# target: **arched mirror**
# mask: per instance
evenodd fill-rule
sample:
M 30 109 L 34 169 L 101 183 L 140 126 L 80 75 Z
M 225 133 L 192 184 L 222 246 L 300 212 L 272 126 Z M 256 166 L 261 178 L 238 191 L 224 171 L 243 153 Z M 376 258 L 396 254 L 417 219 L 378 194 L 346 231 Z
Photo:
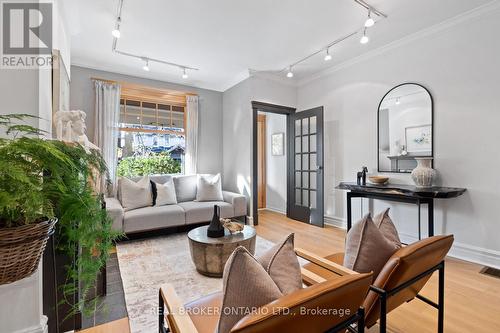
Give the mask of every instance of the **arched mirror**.
M 378 112 L 378 168 L 379 172 L 409 173 L 417 166 L 416 157 L 433 157 L 433 103 L 432 98 L 428 90 L 419 84 L 407 83 L 393 88 L 384 96 L 379 105 Z

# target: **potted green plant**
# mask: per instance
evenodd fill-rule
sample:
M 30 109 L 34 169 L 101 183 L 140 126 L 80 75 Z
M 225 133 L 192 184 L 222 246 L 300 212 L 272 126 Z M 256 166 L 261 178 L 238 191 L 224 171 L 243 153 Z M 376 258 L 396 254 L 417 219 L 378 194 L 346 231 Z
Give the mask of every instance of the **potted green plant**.
M 49 236 L 53 231 L 57 250 L 67 253 L 69 258 L 75 258 L 73 263 L 67 267 L 67 283 L 64 287 L 64 293 L 70 293 L 78 287 L 80 296 L 74 307 L 74 312 L 94 308 L 98 298 L 88 298 L 88 292 L 94 285 L 100 270 L 105 264 L 114 241 L 121 235 L 111 230 L 112 221 L 102 207 L 102 199 L 92 188 L 92 182 L 106 174 L 106 166 L 100 153 L 95 150 L 88 151 L 78 144 L 40 138 L 42 131 L 27 125 L 22 122 L 32 116 L 20 114 L 0 115 L 0 128 L 4 128 L 8 138 L 0 138 L 0 284 L 8 283 L 29 276 L 37 269 L 39 260 Z M 22 268 L 12 269 L 17 266 L 23 266 Z M 23 254 L 23 250 L 31 249 Z

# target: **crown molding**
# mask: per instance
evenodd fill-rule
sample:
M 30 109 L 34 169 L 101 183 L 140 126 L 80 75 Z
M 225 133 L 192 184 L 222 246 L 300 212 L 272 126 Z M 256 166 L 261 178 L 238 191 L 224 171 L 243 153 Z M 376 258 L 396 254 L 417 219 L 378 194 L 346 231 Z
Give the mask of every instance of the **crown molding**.
M 392 50 L 408 44 L 412 42 L 435 34 L 449 29 L 456 26 L 487 14 L 493 14 L 493 11 L 500 9 L 500 0 L 493 0 L 485 4 L 458 15 L 432 26 L 416 32 L 397 40 L 363 54 L 311 75 L 298 81 L 297 86 L 300 87 L 318 79 L 326 76 L 359 63 L 363 62 Z

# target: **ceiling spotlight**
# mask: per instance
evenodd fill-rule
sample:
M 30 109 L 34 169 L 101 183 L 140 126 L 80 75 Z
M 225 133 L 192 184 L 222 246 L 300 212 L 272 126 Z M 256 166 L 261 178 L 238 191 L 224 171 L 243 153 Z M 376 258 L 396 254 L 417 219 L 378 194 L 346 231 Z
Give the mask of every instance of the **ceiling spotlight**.
M 147 59 L 145 59 L 145 63 L 146 62 L 144 66 L 143 65 L 143 70 L 148 72 L 150 71 L 149 64 L 149 60 Z
M 187 79 L 189 77 L 186 71 L 186 68 L 183 68 L 183 72 L 182 77 L 183 79 Z
M 290 66 L 288 71 L 287 76 L 288 78 L 292 78 L 294 77 L 294 73 L 292 71 L 292 66 Z
M 370 39 L 369 38 L 366 34 L 366 29 L 365 27 L 362 38 L 360 39 L 360 43 L 362 44 L 366 44 L 368 43 Z
M 401 103 L 400 98 L 401 97 L 397 97 L 395 103 L 397 105 L 399 105 Z
M 375 23 L 374 19 L 371 16 L 371 11 L 368 12 L 368 17 L 366 21 L 365 20 L 365 25 L 363 25 L 367 28 L 372 27 Z
M 116 26 L 114 30 L 112 30 L 112 36 L 116 38 L 120 38 L 121 36 L 120 27 L 121 19 L 119 16 L 117 19 Z
M 332 57 L 329 52 L 329 48 L 326 49 L 326 54 L 324 58 L 325 61 L 329 61 L 333 58 Z
M 120 38 L 121 37 L 121 33 L 119 29 L 114 29 L 112 32 L 112 36 L 116 38 Z

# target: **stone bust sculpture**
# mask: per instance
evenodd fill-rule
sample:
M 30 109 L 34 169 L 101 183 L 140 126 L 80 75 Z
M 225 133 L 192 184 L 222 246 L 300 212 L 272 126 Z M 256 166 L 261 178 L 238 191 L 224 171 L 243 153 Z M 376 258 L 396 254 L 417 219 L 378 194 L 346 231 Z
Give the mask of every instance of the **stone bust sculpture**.
M 86 134 L 86 123 L 85 125 L 86 114 L 84 111 L 78 110 L 71 111 L 60 111 L 56 112 L 54 119 L 56 130 L 56 139 L 69 142 L 78 142 L 84 147 L 88 149 L 94 149 L 99 150 L 99 148 L 91 142 L 89 140 Z

